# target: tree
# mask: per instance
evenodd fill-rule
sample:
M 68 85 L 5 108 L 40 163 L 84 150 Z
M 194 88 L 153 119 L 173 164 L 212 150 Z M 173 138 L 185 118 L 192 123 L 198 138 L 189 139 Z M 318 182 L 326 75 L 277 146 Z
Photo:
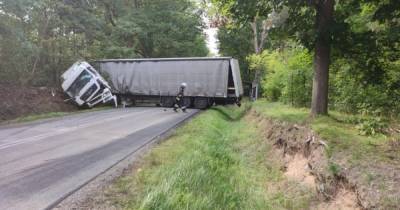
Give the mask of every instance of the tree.
M 274 5 L 267 1 L 249 0 L 245 1 L 245 0 L 234 1 L 230 0 L 221 0 L 223 1 L 212 0 L 212 2 L 220 13 L 217 15 L 217 19 L 223 20 L 222 25 L 229 23 L 239 25 L 249 25 L 252 32 L 252 41 L 255 56 L 261 54 L 264 49 L 270 30 L 283 24 L 287 18 L 288 12 L 286 7 L 282 7 L 281 11 L 276 11 Z M 255 69 L 252 85 L 253 95 L 257 100 L 259 84 L 261 77 L 261 69 Z M 223 14 L 226 16 L 221 18 L 219 14 Z
M 240 62 L 242 80 L 247 82 L 252 81 L 253 77 L 250 71 L 248 66 L 247 57 L 254 52 L 254 46 L 252 40 L 253 35 L 250 26 L 242 27 L 238 27 L 230 28 L 226 26 L 220 26 L 218 31 L 219 49 L 219 53 L 223 56 L 231 56 L 237 58 Z
M 280 11 L 285 7 L 289 8 L 289 19 L 283 26 L 270 31 L 268 41 L 264 48 L 271 52 L 277 52 L 280 56 L 291 47 L 286 43 L 294 43 L 306 47 L 308 51 L 312 53 L 314 58 L 314 73 L 312 97 L 313 102 L 311 111 L 313 115 L 326 114 L 329 99 L 329 106 L 346 111 L 355 112 L 367 109 L 374 113 L 381 113 L 383 109 L 387 113 L 398 113 L 400 109 L 398 102 L 400 98 L 400 61 L 400 22 L 398 18 L 400 14 L 400 2 L 395 0 L 380 1 L 376 0 L 365 0 L 361 1 L 355 0 L 342 1 L 320 0 L 287 0 L 283 1 L 269 0 L 258 0 L 257 3 L 260 16 L 266 16 L 272 11 Z M 254 10 L 248 9 L 255 1 L 243 1 L 224 0 L 215 1 L 215 5 L 222 8 L 221 13 L 228 13 L 230 17 L 236 20 L 232 28 L 223 27 L 229 33 L 251 21 Z M 281 82 L 279 78 L 275 80 Z
M 140 0 L 66 0 L 59 1 L 47 0 L 26 0 L 0 1 L 0 82 L 25 85 L 46 86 L 60 86 L 60 74 L 78 59 L 92 60 L 106 58 L 170 57 L 183 56 L 206 56 L 208 52 L 205 41 L 205 37 L 202 31 L 203 27 L 199 12 L 192 1 L 186 0 L 154 0 L 150 1 Z
M 281 14 L 285 14 L 287 9 L 290 8 L 292 19 L 299 17 L 294 17 L 293 13 L 298 13 L 297 9 L 306 6 L 314 8 L 316 13 L 315 18 L 315 41 L 310 41 L 315 43 L 314 47 L 315 51 L 313 92 L 311 113 L 312 115 L 327 114 L 328 98 L 328 82 L 330 58 L 331 29 L 333 18 L 334 0 L 326 0 L 296 1 L 292 0 L 284 1 L 263 0 L 255 1 L 239 1 L 225 0 L 219 3 L 214 2 L 237 18 L 238 21 L 245 22 L 253 19 L 252 26 L 254 35 L 255 51 L 257 55 L 263 48 L 259 47 L 264 43 L 266 35 L 269 30 L 274 24 L 269 24 L 274 21 L 268 21 L 268 18 L 263 20 L 261 24 L 262 28 L 260 37 L 255 23 L 259 16 L 270 17 L 278 16 L 277 20 L 281 20 L 286 15 L 279 15 Z M 299 24 L 300 19 L 294 21 L 298 26 L 294 27 L 305 27 Z M 258 75 L 254 78 L 257 79 Z
M 203 24 L 199 13 L 192 2 L 185 0 L 163 0 L 145 1 L 137 0 L 133 1 L 129 4 L 125 5 L 125 1 L 117 2 L 103 0 L 105 5 L 106 11 L 111 10 L 105 14 L 110 30 L 106 43 L 99 43 L 104 50 L 104 54 L 100 57 L 128 58 L 149 57 L 166 57 L 189 56 L 206 56 L 208 52 L 205 41 L 205 37 L 202 32 Z
M 314 79 L 313 84 L 312 107 L 311 111 L 312 115 L 327 114 L 328 108 L 329 69 L 331 60 L 345 58 L 351 60 L 361 72 L 359 72 L 363 78 L 360 82 L 365 84 L 374 83 L 382 83 L 385 72 L 384 67 L 390 58 L 398 57 L 393 55 L 398 53 L 391 54 L 399 49 L 395 43 L 399 40 L 398 33 L 392 33 L 395 28 L 400 28 L 396 24 L 395 17 L 399 15 L 399 1 L 377 1 L 373 0 L 361 1 L 352 0 L 346 1 L 342 1 L 335 5 L 335 0 L 293 1 L 289 0 L 286 4 L 291 7 L 293 12 L 291 15 L 297 19 L 291 22 L 293 30 L 291 34 L 300 33 L 302 42 L 315 52 L 314 65 Z M 307 35 L 307 28 L 312 26 L 307 24 L 307 19 L 311 16 L 315 16 L 315 28 L 308 31 L 316 35 L 314 36 Z M 306 7 L 313 8 L 315 14 L 310 10 L 306 16 L 298 13 Z M 294 24 L 303 26 L 303 29 L 292 25 Z
M 314 6 L 316 11 L 316 18 L 315 22 L 316 28 L 316 33 L 314 65 L 314 77 L 313 82 L 312 97 L 311 114 L 314 116 L 321 114 L 328 114 L 328 99 L 329 77 L 329 71 L 331 51 L 331 29 L 333 20 L 333 16 L 335 0 L 321 0 L 314 2 Z

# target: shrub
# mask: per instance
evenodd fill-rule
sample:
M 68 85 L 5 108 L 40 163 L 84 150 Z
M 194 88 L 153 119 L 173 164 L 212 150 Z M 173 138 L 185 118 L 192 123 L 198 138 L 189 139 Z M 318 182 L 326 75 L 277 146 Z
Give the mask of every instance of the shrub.
M 309 52 L 305 49 L 296 45 L 284 50 L 265 51 L 259 55 L 252 55 L 248 57 L 251 70 L 260 69 L 263 75 L 261 83 L 262 93 L 264 97 L 271 101 L 281 101 L 296 106 L 309 106 L 311 100 L 312 80 L 312 58 Z

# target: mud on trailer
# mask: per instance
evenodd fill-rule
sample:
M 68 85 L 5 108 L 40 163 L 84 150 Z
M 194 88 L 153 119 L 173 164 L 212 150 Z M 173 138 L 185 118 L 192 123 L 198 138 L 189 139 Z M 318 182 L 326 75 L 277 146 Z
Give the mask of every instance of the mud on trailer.
M 96 61 L 94 65 L 109 82 L 111 86 L 112 93 L 116 95 L 120 103 L 128 105 L 134 105 L 140 103 L 152 103 L 167 107 L 172 107 L 181 83 L 186 83 L 187 85 L 185 92 L 184 102 L 187 107 L 192 107 L 200 109 L 204 109 L 214 104 L 231 104 L 235 103 L 239 104 L 243 93 L 243 89 L 238 60 L 228 57 L 222 57 L 218 58 L 175 58 L 153 59 L 112 59 Z

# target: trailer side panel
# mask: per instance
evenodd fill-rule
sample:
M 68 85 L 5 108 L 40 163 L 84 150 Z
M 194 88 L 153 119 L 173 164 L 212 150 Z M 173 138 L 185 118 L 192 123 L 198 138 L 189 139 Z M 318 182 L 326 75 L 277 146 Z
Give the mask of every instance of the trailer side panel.
M 119 94 L 142 95 L 154 95 L 167 96 L 176 95 L 180 84 L 185 81 L 188 85 L 184 95 L 196 97 L 219 97 L 223 98 L 227 97 L 228 74 L 230 63 L 230 59 L 222 59 L 220 60 L 169 60 L 159 61 L 155 60 L 143 61 L 118 61 L 100 62 L 100 71 L 108 77 L 111 82 L 113 87 Z

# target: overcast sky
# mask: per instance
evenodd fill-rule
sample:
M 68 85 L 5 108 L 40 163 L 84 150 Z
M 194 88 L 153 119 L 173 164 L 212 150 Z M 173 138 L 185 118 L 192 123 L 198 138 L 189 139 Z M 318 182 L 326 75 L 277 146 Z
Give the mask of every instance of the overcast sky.
M 218 41 L 216 37 L 217 35 L 218 29 L 216 28 L 209 28 L 205 30 L 205 32 L 207 35 L 207 45 L 211 54 L 215 56 L 218 56 L 219 54 L 218 45 Z
M 213 56 L 217 56 L 219 55 L 218 44 L 217 36 L 218 30 L 217 28 L 208 28 L 209 24 L 210 26 L 208 17 L 203 17 L 205 24 L 206 22 L 207 29 L 206 27 L 205 32 L 207 35 L 207 45 L 209 49 L 211 55 Z

